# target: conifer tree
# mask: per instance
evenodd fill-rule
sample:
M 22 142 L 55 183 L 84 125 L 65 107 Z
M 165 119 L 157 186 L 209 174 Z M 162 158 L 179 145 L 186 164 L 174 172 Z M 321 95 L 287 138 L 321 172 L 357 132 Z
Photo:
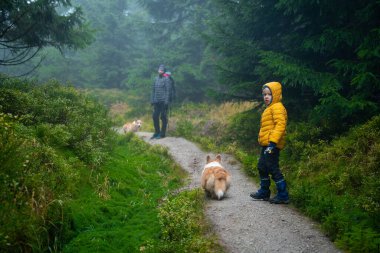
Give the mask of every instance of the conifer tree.
M 0 66 L 15 65 L 21 64 L 31 59 L 43 48 L 48 46 L 52 46 L 59 49 L 68 48 L 74 49 L 83 48 L 91 42 L 92 34 L 85 22 L 81 9 L 72 7 L 69 0 L 42 1 L 14 0 L 0 1 Z
M 228 1 L 212 0 L 219 8 L 219 16 L 212 24 L 212 33 L 208 35 L 210 45 L 222 56 L 218 64 L 221 76 L 221 81 L 229 92 L 230 96 L 251 99 L 258 93 L 259 86 L 268 81 L 277 80 L 283 83 L 290 113 L 296 118 L 313 120 L 320 125 L 328 127 L 335 131 L 343 130 L 354 123 L 362 122 L 379 112 L 380 84 L 379 76 L 380 22 L 376 15 L 380 10 L 380 3 L 374 0 L 358 1 L 303 1 L 281 0 Z

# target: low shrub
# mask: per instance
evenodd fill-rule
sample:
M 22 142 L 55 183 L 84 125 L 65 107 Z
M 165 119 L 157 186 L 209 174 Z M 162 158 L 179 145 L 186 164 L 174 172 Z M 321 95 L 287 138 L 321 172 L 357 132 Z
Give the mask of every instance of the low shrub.
M 210 227 L 208 226 L 203 212 L 204 208 L 204 195 L 203 191 L 199 189 L 181 192 L 177 195 L 173 195 L 166 200 L 159 209 L 159 220 L 161 228 L 160 241 L 149 241 L 139 249 L 144 252 L 223 252 L 223 250 L 217 243 L 217 239 L 214 235 L 210 233 Z
M 0 252 L 30 252 L 59 251 L 64 241 L 68 218 L 65 210 L 67 202 L 75 192 L 79 178 L 78 170 L 82 169 L 93 170 L 98 170 L 108 157 L 114 135 L 111 131 L 106 109 L 88 98 L 72 87 L 61 85 L 54 80 L 42 85 L 18 79 L 3 78 L 0 87 L 0 193 Z
M 61 243 L 59 239 L 64 221 L 63 207 L 73 190 L 78 179 L 76 168 L 78 164 L 71 160 L 67 160 L 63 153 L 41 142 L 31 134 L 19 121 L 16 117 L 9 114 L 0 114 L 0 161 L 1 166 L 0 177 L 0 204 L 0 251 L 8 252 L 17 251 L 44 251 L 47 247 L 54 248 L 59 248 Z
M 335 139 L 329 143 L 311 144 L 303 147 L 304 151 L 299 152 L 305 155 L 299 158 L 300 162 L 290 164 L 293 159 L 284 161 L 284 169 L 288 176 L 292 200 L 293 204 L 321 223 L 324 230 L 341 248 L 357 253 L 359 248 L 361 252 L 375 252 L 380 244 L 380 220 L 379 216 L 380 210 L 380 170 L 380 151 L 379 147 L 380 133 L 380 115 L 365 124 L 351 129 L 346 135 Z

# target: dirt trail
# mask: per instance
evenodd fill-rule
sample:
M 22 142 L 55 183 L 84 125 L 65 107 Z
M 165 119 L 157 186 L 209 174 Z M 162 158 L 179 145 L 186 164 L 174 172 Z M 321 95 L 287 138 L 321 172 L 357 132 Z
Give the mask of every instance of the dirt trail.
M 245 176 L 240 164 L 230 155 L 222 154 L 222 164 L 232 174 L 232 182 L 226 198 L 221 201 L 213 200 L 207 200 L 206 207 L 207 216 L 213 225 L 216 232 L 219 236 L 222 245 L 230 252 L 242 253 L 285 252 L 324 252 L 329 253 L 336 252 L 340 252 L 318 229 L 316 224 L 300 214 L 289 206 L 285 205 L 274 205 L 264 201 L 255 201 L 249 197 L 249 193 L 257 190 L 257 186 Z M 188 187 L 191 188 L 200 187 L 200 178 L 203 167 L 205 164 L 207 154 L 214 155 L 210 153 L 206 153 L 201 150 L 193 143 L 182 138 L 168 137 L 157 140 L 149 140 L 153 133 L 139 132 L 137 134 L 145 141 L 153 145 L 157 144 L 167 147 L 174 160 L 185 170 L 191 175 Z

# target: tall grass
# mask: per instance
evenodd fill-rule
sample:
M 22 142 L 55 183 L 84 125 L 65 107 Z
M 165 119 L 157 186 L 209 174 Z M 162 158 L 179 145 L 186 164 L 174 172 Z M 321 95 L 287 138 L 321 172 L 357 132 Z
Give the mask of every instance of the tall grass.
M 239 103 L 227 102 L 221 105 L 197 104 L 185 104 L 180 107 L 173 109 L 173 113 L 169 121 L 169 134 L 177 136 L 181 136 L 200 143 L 202 147 L 209 150 L 222 151 L 231 151 L 237 148 L 235 147 L 244 144 L 239 141 L 245 137 L 238 137 L 237 135 L 248 135 L 252 133 L 251 126 L 255 126 L 257 119 L 256 117 L 251 117 L 252 114 L 246 112 L 253 112 L 253 109 L 257 107 L 257 103 L 251 102 L 243 102 Z M 237 123 L 232 127 L 230 123 L 234 121 L 247 121 L 242 124 Z M 246 141 L 244 145 L 250 145 Z
M 144 93 L 146 96 L 136 95 L 134 91 L 130 90 L 110 89 L 89 89 L 84 92 L 97 101 L 105 106 L 109 109 L 109 116 L 112 121 L 114 126 L 122 126 L 126 122 L 131 122 L 137 119 L 143 120 L 144 123 L 143 126 L 146 130 L 152 130 L 153 126 L 151 123 L 151 113 L 152 109 L 150 103 L 150 91 L 148 88 L 148 92 Z

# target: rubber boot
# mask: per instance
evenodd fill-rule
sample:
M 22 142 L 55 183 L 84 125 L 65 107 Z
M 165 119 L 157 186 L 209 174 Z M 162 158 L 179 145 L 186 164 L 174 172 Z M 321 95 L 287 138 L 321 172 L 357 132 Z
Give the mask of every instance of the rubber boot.
M 256 193 L 252 192 L 249 196 L 255 199 L 261 199 L 267 201 L 269 200 L 270 196 L 271 193 L 269 188 L 270 186 L 270 178 L 261 178 L 260 186 L 261 186 L 259 190 Z
M 277 190 L 277 195 L 273 198 L 269 200 L 271 204 L 288 204 L 289 202 L 289 198 L 288 193 L 286 189 L 286 184 L 285 180 L 281 180 L 276 182 L 275 181 Z

